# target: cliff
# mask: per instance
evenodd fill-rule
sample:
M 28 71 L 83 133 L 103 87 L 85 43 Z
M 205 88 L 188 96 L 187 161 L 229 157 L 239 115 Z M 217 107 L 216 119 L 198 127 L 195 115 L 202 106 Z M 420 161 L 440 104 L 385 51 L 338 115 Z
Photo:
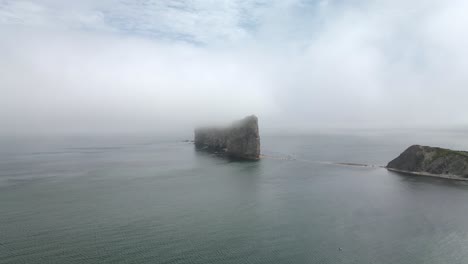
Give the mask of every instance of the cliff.
M 396 158 L 388 163 L 387 169 L 397 171 L 430 176 L 438 176 L 446 178 L 453 178 L 468 179 L 468 152 L 462 151 L 458 151 L 434 147 L 414 145 L 407 149 Z
M 260 141 L 258 125 L 258 118 L 253 115 L 238 121 L 234 122 L 231 126 L 223 128 L 199 128 L 195 130 L 195 145 L 197 149 L 203 149 L 208 151 L 224 153 L 230 157 L 251 160 L 258 160 L 260 155 Z

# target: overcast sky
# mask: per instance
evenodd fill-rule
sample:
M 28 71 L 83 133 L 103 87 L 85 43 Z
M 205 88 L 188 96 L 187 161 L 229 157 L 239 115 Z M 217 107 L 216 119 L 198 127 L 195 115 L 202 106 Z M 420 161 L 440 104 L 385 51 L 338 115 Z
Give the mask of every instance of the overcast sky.
M 279 1 L 217 0 L 82 0 L 78 1 L 52 0 L 0 0 L 0 126 L 1 132 L 63 131 L 165 131 L 190 128 L 197 124 L 226 122 L 251 114 L 257 114 L 264 129 L 316 130 L 323 128 L 359 128 L 444 127 L 468 126 L 468 1 L 404 0 L 373 1 L 367 0 L 283 0 Z

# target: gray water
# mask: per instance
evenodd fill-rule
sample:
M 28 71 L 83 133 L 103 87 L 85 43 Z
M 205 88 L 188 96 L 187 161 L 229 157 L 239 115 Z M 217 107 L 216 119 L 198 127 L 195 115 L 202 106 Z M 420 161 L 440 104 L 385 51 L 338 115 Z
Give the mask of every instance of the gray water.
M 354 135 L 290 135 L 262 137 L 262 151 L 267 157 L 258 162 L 233 162 L 208 154 L 195 151 L 193 145 L 172 137 L 140 136 L 0 137 L 0 263 L 310 263 L 468 263 L 468 183 L 426 177 L 402 175 L 377 167 L 354 167 L 333 165 L 334 162 L 350 162 L 377 165 L 384 165 L 411 144 L 416 143 L 463 149 L 468 149 L 467 133 L 389 133 L 371 132 Z

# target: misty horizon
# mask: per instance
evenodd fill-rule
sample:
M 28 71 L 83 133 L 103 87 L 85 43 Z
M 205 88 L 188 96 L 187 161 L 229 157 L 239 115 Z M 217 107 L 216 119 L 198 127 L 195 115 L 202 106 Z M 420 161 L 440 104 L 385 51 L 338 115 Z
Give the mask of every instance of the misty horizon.
M 0 1 L 0 32 L 3 36 L 0 45 L 1 134 L 55 133 L 158 132 L 191 131 L 195 126 L 208 124 L 222 125 L 251 114 L 259 116 L 261 132 L 287 131 L 292 132 L 374 129 L 468 129 L 468 111 L 464 105 L 468 94 L 468 76 L 464 73 L 468 60 L 468 17 L 462 12 L 468 8 L 466 1 L 380 1 L 251 1 L 166 1 L 130 2 L 115 0 L 65 3 L 53 0 L 31 1 L 7 1 Z

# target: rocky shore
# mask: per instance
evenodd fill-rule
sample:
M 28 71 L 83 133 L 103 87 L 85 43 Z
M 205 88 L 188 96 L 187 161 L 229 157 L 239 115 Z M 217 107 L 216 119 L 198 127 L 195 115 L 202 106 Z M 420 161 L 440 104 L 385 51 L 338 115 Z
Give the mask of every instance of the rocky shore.
M 460 180 L 468 180 L 468 152 L 464 151 L 459 151 L 441 148 L 416 145 L 412 145 L 396 158 L 388 163 L 386 167 L 388 170 L 397 172 L 413 174 L 414 175 L 428 176 Z

